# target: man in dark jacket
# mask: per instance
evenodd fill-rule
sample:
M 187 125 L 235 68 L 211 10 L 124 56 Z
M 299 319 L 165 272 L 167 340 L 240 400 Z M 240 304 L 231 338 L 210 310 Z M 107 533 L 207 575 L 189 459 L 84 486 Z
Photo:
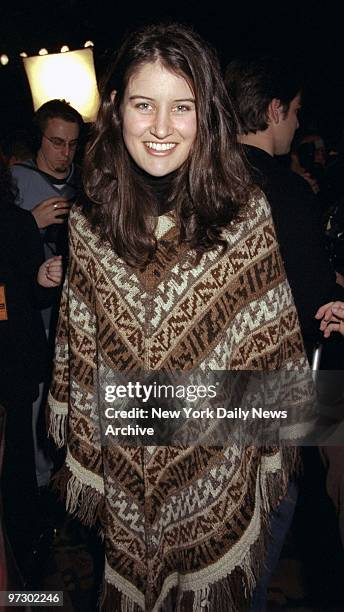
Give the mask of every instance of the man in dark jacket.
M 293 69 L 282 66 L 279 61 L 264 57 L 250 60 L 234 60 L 227 66 L 225 79 L 228 91 L 238 114 L 240 129 L 238 139 L 242 142 L 255 181 L 266 195 L 271 207 L 280 248 L 299 317 L 308 358 L 311 360 L 313 349 L 319 339 L 318 324 L 314 318 L 319 306 L 333 299 L 340 299 L 342 289 L 336 285 L 335 274 L 331 267 L 325 245 L 318 203 L 306 180 L 292 172 L 281 163 L 275 156 L 288 154 L 296 130 L 299 126 L 298 114 L 301 104 L 301 80 Z

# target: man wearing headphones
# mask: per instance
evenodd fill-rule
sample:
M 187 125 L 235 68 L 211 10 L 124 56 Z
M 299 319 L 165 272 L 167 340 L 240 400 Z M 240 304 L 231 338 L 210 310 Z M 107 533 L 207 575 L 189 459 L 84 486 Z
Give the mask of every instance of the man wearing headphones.
M 16 203 L 21 207 L 31 212 L 39 228 L 44 245 L 45 256 L 46 260 L 53 255 L 63 255 L 66 259 L 68 255 L 67 226 L 66 220 L 71 206 L 76 197 L 80 181 L 78 169 L 73 162 L 83 124 L 82 116 L 65 101 L 56 99 L 47 102 L 38 109 L 34 117 L 34 126 L 37 136 L 37 157 L 11 166 L 12 177 L 17 188 Z M 38 427 L 40 408 L 44 394 L 44 382 L 48 382 L 49 371 L 48 363 L 46 381 L 41 381 L 40 394 L 33 407 L 33 425 L 35 444 L 36 474 L 38 487 L 45 487 L 49 482 L 52 466 L 36 439 L 37 431 L 44 429 Z M 44 326 L 48 336 L 49 330 L 52 342 L 59 301 L 58 293 L 53 307 L 42 311 Z M 46 437 L 45 431 L 43 431 L 42 442 Z
M 73 162 L 83 121 L 81 115 L 64 100 L 51 100 L 42 105 L 37 111 L 34 118 L 34 124 L 37 133 L 38 147 L 36 158 L 22 163 L 14 164 L 11 169 L 18 188 L 17 202 L 21 207 L 31 211 L 44 238 L 46 257 L 56 253 L 56 243 L 60 234 L 58 226 L 63 224 L 68 213 L 72 202 L 75 198 L 79 180 L 77 172 Z

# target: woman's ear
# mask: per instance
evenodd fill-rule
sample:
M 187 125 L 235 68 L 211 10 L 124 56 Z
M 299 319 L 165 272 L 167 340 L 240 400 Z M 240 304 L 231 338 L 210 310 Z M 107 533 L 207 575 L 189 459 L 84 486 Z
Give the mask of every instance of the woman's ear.
M 113 90 L 110 95 L 111 101 L 114 102 L 115 100 L 116 92 L 117 94 L 116 90 Z

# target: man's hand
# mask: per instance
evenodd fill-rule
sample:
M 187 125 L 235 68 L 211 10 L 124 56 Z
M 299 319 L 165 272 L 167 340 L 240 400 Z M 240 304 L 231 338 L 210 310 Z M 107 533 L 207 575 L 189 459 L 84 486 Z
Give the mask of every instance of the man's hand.
M 71 203 L 63 197 L 55 196 L 41 202 L 32 209 L 31 211 L 36 221 L 38 228 L 42 229 L 54 224 L 61 224 L 64 222 L 64 218 L 60 218 L 61 215 L 68 215 L 70 209 Z
M 344 302 L 338 301 L 328 303 L 319 308 L 315 316 L 317 319 L 321 319 L 320 328 L 326 338 L 330 336 L 333 331 L 337 331 L 344 335 Z
M 344 276 L 340 273 L 336 271 L 335 273 L 336 275 L 336 283 L 343 287 L 344 289 Z
M 63 272 L 62 269 L 62 256 L 54 256 L 43 263 L 40 267 L 38 271 L 37 277 L 37 281 L 42 287 L 47 288 L 51 288 L 56 287 L 61 284 Z

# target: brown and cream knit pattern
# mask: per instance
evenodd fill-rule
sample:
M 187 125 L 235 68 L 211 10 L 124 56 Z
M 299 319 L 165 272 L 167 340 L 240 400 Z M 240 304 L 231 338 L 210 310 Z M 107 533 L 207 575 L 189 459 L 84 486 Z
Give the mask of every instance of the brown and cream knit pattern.
M 103 446 L 101 440 L 100 403 L 102 372 L 111 370 L 127 372 L 160 370 L 168 375 L 197 368 L 201 370 L 233 370 L 306 369 L 306 362 L 296 313 L 278 249 L 268 203 L 263 198 L 252 201 L 242 221 L 231 225 L 224 235 L 229 245 L 226 252 L 218 248 L 204 255 L 198 265 L 193 265 L 193 253 L 184 245 L 178 245 L 173 216 L 160 217 L 156 231 L 158 245 L 155 258 L 145 270 L 139 271 L 129 267 L 92 233 L 86 220 L 77 208 L 70 216 L 70 265 L 64 288 L 57 336 L 54 374 L 50 394 L 50 430 L 58 444 L 67 444 L 66 463 L 58 478 L 60 486 L 65 488 L 68 509 L 89 524 L 100 519 L 106 547 L 105 583 L 101 609 L 122 612 L 174 611 L 225 612 L 243 609 L 262 566 L 269 513 L 285 493 L 291 457 L 271 449 L 206 446 Z

